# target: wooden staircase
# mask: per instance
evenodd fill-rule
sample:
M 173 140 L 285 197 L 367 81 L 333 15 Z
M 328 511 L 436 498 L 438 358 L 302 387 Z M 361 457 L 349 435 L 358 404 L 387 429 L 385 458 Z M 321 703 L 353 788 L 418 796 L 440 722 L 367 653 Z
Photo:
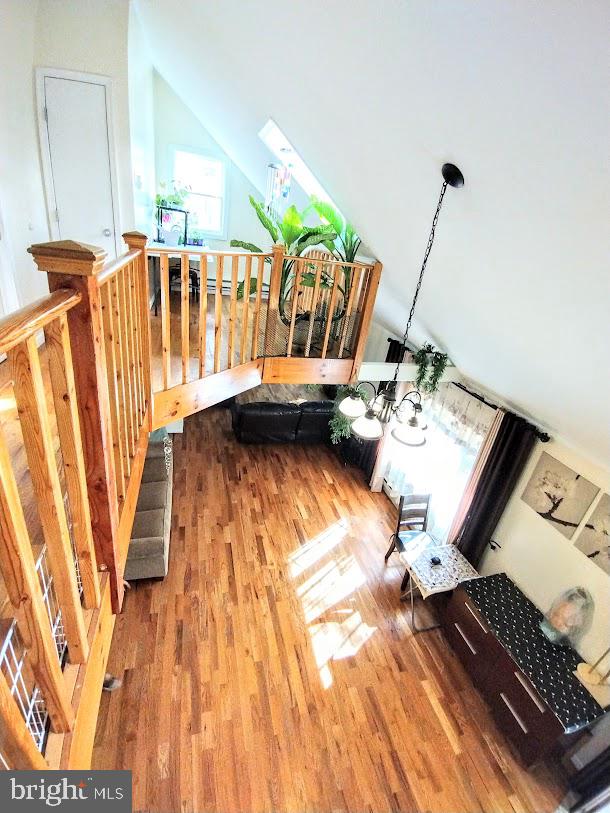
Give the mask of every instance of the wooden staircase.
M 281 245 L 260 256 L 228 252 L 199 252 L 194 258 L 187 249 L 147 248 L 146 236 L 134 232 L 123 235 L 129 250 L 111 262 L 101 249 L 69 241 L 38 244 L 29 249 L 39 269 L 47 274 L 51 294 L 0 322 L 0 353 L 6 353 L 16 406 L 9 448 L 6 441 L 7 419 L 0 430 L 0 570 L 7 599 L 0 629 L 0 765 L 18 769 L 89 768 L 100 696 L 116 614 L 121 610 L 124 589 L 123 576 L 150 431 L 264 383 L 346 383 L 355 379 L 362 359 L 382 264 L 341 263 L 327 255 L 288 257 Z M 159 317 L 152 314 L 148 255 L 157 257 L 160 309 Z M 31 478 L 30 492 L 21 490 L 17 463 L 25 457 Z M 45 387 L 37 336 L 43 330 L 50 383 Z M 26 519 L 33 510 L 41 520 L 34 531 Z

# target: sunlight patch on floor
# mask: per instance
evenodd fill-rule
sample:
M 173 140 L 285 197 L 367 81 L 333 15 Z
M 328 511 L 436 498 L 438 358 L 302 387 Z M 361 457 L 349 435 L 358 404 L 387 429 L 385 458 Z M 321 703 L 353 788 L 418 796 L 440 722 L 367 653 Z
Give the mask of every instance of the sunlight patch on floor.
M 330 526 L 321 533 L 301 546 L 288 557 L 291 575 L 294 579 L 317 562 L 343 540 L 348 530 L 349 525 L 348 520 L 344 518 Z
M 366 578 L 354 558 L 350 555 L 330 562 L 297 589 L 297 594 L 301 600 L 306 622 L 310 623 L 327 610 L 352 593 L 366 582 Z
M 322 683 L 325 689 L 332 685 L 332 675 L 328 662 L 355 656 L 364 643 L 370 639 L 377 629 L 364 623 L 359 612 L 346 609 L 335 611 L 334 615 L 339 616 L 339 620 L 311 624 L 309 628 L 312 644 Z

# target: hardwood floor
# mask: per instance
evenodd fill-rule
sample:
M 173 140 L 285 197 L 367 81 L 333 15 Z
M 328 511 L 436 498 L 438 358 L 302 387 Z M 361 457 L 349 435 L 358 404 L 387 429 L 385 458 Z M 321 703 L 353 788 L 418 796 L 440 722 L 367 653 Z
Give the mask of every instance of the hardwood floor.
M 164 581 L 135 583 L 118 618 L 110 655 L 109 670 L 124 679 L 122 690 L 103 695 L 92 767 L 132 769 L 135 811 L 181 811 L 494 811 L 555 811 L 564 787 L 552 765 L 526 771 L 518 764 L 439 630 L 411 636 L 406 607 L 397 600 L 402 572 L 396 560 L 384 566 L 383 556 L 394 521 L 394 510 L 384 495 L 369 493 L 359 473 L 343 467 L 333 452 L 322 447 L 241 446 L 232 439 L 227 410 L 212 408 L 185 420 L 185 434 L 176 437 L 172 536 L 169 574 Z

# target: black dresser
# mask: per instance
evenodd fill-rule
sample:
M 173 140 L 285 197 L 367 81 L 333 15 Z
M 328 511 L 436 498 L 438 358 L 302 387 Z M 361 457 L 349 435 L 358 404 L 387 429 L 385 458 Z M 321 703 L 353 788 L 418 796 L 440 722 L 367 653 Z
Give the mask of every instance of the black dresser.
M 567 744 L 573 735 L 603 715 L 605 711 L 581 684 L 573 673 L 582 659 L 574 649 L 550 643 L 538 626 L 544 615 L 519 589 L 505 573 L 463 582 L 453 594 L 446 607 L 444 621 L 444 630 L 454 650 L 468 671 L 473 681 L 490 706 L 494 716 L 527 765 Z

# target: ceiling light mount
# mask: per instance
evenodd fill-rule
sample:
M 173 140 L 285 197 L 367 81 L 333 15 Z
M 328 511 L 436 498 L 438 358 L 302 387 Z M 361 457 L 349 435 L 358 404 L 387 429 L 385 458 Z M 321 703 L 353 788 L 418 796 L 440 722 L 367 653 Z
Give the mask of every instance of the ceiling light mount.
M 464 186 L 464 177 L 461 171 L 456 165 L 449 163 L 445 163 L 442 167 L 442 173 L 444 181 L 449 185 L 455 188 L 459 188 Z

